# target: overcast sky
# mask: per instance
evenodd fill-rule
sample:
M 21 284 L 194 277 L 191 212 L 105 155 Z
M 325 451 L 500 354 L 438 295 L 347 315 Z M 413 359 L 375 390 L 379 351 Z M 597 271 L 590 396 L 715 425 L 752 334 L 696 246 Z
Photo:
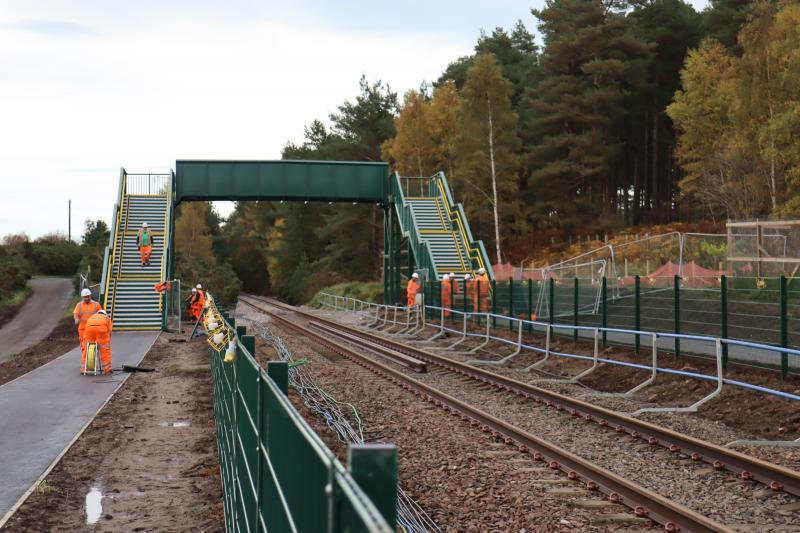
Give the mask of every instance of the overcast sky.
M 451 60 L 471 52 L 481 28 L 510 27 L 520 18 L 533 30 L 536 24 L 529 9 L 542 6 L 544 0 L 408 0 L 396 3 L 373 0 L 216 1 L 208 0 L 74 0 L 68 1 L 0 0 L 0 236 L 23 231 L 34 237 L 56 230 L 67 232 L 67 199 L 73 202 L 73 238 L 81 234 L 84 219 L 110 219 L 121 165 L 130 171 L 166 171 L 180 158 L 278 159 L 285 142 L 302 140 L 303 126 L 316 118 L 326 118 L 340 103 L 357 95 L 360 75 L 387 82 L 399 93 L 436 78 Z M 691 0 L 699 10 L 707 0 Z

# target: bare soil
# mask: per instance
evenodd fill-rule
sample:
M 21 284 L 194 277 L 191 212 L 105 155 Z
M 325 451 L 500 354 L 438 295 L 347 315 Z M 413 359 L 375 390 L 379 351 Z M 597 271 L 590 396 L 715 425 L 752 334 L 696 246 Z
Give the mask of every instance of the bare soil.
M 790 440 L 800 438 L 800 409 L 796 401 L 728 385 L 723 387 L 722 393 L 700 408 L 699 412 L 689 416 L 715 421 L 759 439 Z M 659 373 L 655 382 L 638 393 L 634 398 L 661 407 L 686 406 L 706 396 L 716 388 L 716 382 Z M 602 392 L 625 392 L 649 378 L 648 372 L 616 365 L 601 363 L 598 369 L 579 381 L 583 386 Z M 724 372 L 724 378 L 745 382 L 795 394 L 800 394 L 800 376 L 790 374 L 785 380 L 776 372 L 732 364 Z M 693 372 L 712 376 L 716 375 L 716 363 L 706 359 L 684 355 L 676 359 L 672 353 L 660 352 L 658 356 L 659 367 Z M 560 376 L 569 378 L 590 367 L 591 362 L 561 357 L 553 357 L 541 367 L 545 377 Z M 638 355 L 629 348 L 610 346 L 601 352 L 600 357 L 639 364 L 650 365 L 651 354 L 643 344 L 642 352 Z M 593 348 L 590 344 L 556 337 L 552 342 L 551 350 L 591 356 Z M 541 359 L 543 355 L 526 350 L 504 367 L 496 367 L 491 370 L 505 373 L 506 368 L 519 369 Z M 491 342 L 484 350 L 498 354 L 510 353 L 514 348 Z M 544 335 L 523 336 L 523 342 L 544 347 Z M 505 337 L 516 342 L 516 336 L 500 330 L 493 330 L 493 335 Z M 479 354 L 468 359 L 497 359 L 500 355 Z M 524 379 L 525 375 L 514 372 L 515 379 Z M 476 340 L 464 349 L 477 344 Z M 445 344 L 454 342 L 451 338 Z
M 68 351 L 78 346 L 77 329 L 71 317 L 63 317 L 55 326 L 48 336 L 37 344 L 11 356 L 9 360 L 0 362 L 0 385 L 4 384 L 41 366 L 62 355 Z
M 133 373 L 45 480 L 9 521 L 5 530 L 26 532 L 51 531 L 154 531 L 162 532 L 195 531 L 215 532 L 224 530 L 222 497 L 217 454 L 207 345 L 200 340 L 184 343 L 179 335 L 162 334 L 143 361 L 142 366 L 157 368 L 154 373 Z M 102 510 L 100 520 L 94 525 L 87 524 L 86 495 L 95 486 L 102 492 Z
M 746 432 L 760 439 L 792 440 L 800 437 L 800 409 L 796 401 L 733 386 L 723 386 L 722 393 L 701 407 L 700 411 L 692 416 L 720 422 L 729 427 Z M 640 393 L 636 398 L 662 406 L 688 405 L 711 393 L 717 387 L 716 382 L 705 381 L 679 376 L 659 374 L 655 382 Z M 580 382 L 595 390 L 606 392 L 624 392 L 643 382 L 648 376 L 646 372 L 614 365 L 604 364 Z M 800 395 L 800 377 L 791 375 L 784 381 L 777 373 L 732 365 L 724 373 L 725 378 L 763 386 Z M 709 375 L 716 374 L 716 364 L 703 359 L 686 357 L 675 359 L 672 354 L 659 354 L 659 366 Z M 568 359 L 558 359 L 545 367 L 549 371 L 565 375 L 573 375 L 587 367 L 587 363 Z M 613 348 L 604 355 L 611 355 L 617 360 L 647 364 L 647 356 Z

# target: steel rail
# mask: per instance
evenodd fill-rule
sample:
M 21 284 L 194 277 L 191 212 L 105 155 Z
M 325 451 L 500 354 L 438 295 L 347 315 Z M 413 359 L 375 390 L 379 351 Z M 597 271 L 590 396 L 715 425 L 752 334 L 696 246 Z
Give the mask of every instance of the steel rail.
M 570 480 L 583 484 L 589 490 L 602 492 L 608 495 L 609 500 L 630 507 L 636 516 L 649 519 L 664 525 L 666 532 L 728 532 L 733 530 L 719 523 L 561 448 L 445 393 L 429 386 L 396 369 L 392 368 L 358 352 L 353 348 L 339 343 L 312 329 L 266 309 L 247 303 L 272 317 L 281 325 L 302 335 L 434 404 L 484 432 L 493 438 L 517 449 L 520 453 L 531 454 L 534 460 L 546 463 L 550 469 L 563 471 Z M 274 305 L 280 309 L 307 315 L 293 309 Z
M 364 339 L 493 386 L 522 396 L 551 408 L 568 413 L 575 417 L 581 417 L 587 422 L 610 427 L 621 433 L 627 433 L 633 438 L 666 448 L 673 453 L 684 453 L 694 460 L 710 463 L 715 469 L 732 471 L 742 479 L 757 481 L 776 491 L 783 491 L 800 497 L 800 472 L 753 457 L 685 434 L 577 399 L 441 356 L 392 340 L 388 339 L 308 313 L 282 303 L 256 298 L 256 300 L 327 324 L 332 327 Z
M 309 326 L 330 334 L 336 335 L 350 342 L 356 343 L 363 347 L 367 348 L 372 352 L 391 361 L 411 369 L 419 373 L 427 373 L 427 364 L 420 360 L 409 356 L 403 353 L 388 349 L 378 344 L 372 342 L 341 331 L 316 321 L 309 321 Z

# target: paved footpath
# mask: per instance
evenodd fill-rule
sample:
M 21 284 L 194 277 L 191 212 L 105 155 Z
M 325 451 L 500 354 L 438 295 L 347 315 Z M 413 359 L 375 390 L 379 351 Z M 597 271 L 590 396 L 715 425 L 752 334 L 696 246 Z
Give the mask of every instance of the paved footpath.
M 31 295 L 14 318 L 0 329 L 0 362 L 7 360 L 11 354 L 17 353 L 37 343 L 48 335 L 63 316 L 70 301 L 73 289 L 72 280 L 68 278 L 36 278 L 29 281 L 28 285 L 33 291 Z
M 126 373 L 116 372 L 111 376 L 80 376 L 80 349 L 76 348 L 62 356 L 0 387 L 0 524 L 5 515 L 71 442 L 127 377 Z M 123 332 L 112 334 L 113 366 L 117 368 L 124 364 L 135 365 L 139 363 L 155 341 L 159 332 Z

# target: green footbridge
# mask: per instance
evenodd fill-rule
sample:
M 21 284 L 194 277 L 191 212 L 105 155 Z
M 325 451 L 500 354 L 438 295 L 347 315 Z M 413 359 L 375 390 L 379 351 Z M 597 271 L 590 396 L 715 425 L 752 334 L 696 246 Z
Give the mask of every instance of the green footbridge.
M 493 274 L 483 243 L 474 239 L 462 206 L 454 201 L 451 189 L 443 172 L 430 177 L 405 177 L 388 173 L 388 165 L 384 163 L 311 161 L 212 161 L 178 160 L 175 171 L 165 174 L 130 174 L 121 168 L 117 199 L 113 213 L 111 237 L 105 255 L 100 291 L 101 302 L 110 313 L 116 330 L 156 330 L 166 327 L 167 307 L 163 297 L 152 289 L 157 282 L 173 278 L 175 206 L 186 201 L 273 201 L 373 203 L 382 207 L 384 216 L 384 239 L 383 272 L 385 301 L 395 303 L 403 301 L 403 283 L 417 269 L 429 280 L 440 280 L 444 274 L 453 273 L 459 276 L 485 268 L 492 280 Z M 149 265 L 141 266 L 135 238 L 144 221 L 148 224 L 154 237 L 153 255 Z
M 130 174 L 121 169 L 109 243 L 106 249 L 99 298 L 112 317 L 115 330 L 166 330 L 168 317 L 179 300 L 154 291 L 155 283 L 174 278 L 174 247 L 175 207 L 186 201 L 272 201 L 372 203 L 382 207 L 384 219 L 383 279 L 386 302 L 398 303 L 404 295 L 403 283 L 416 269 L 433 282 L 448 273 L 463 275 L 485 267 L 493 280 L 493 274 L 483 244 L 473 238 L 461 204 L 456 203 L 443 173 L 424 178 L 390 175 L 385 163 L 293 161 L 177 161 L 176 170 L 167 174 Z M 348 447 L 348 467 L 344 467 L 288 400 L 288 363 L 272 360 L 264 370 L 255 359 L 255 338 L 229 314 L 220 308 L 224 322 L 236 335 L 231 339 L 236 355 L 232 363 L 224 362 L 224 352 L 212 348 L 210 352 L 215 415 L 226 532 L 357 532 L 390 533 L 398 530 L 397 499 L 397 454 L 394 445 L 365 445 Z M 146 222 L 154 237 L 152 258 L 148 264 L 142 265 L 137 246 L 137 233 Z

